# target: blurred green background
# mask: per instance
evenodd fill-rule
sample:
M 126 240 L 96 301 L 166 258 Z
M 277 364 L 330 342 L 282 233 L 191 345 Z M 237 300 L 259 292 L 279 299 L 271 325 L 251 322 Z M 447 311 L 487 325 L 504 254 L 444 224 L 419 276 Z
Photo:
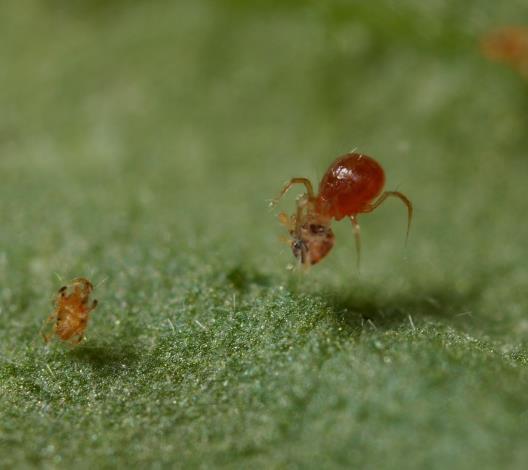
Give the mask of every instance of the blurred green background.
M 528 21 L 527 2 L 413 0 L 387 1 L 130 1 L 4 0 L 0 7 L 0 467 L 107 468 L 122 465 L 164 467 L 369 468 L 526 468 L 528 420 L 528 341 L 527 254 L 528 84 L 510 70 L 480 57 L 478 38 L 495 27 Z M 360 219 L 364 236 L 361 273 L 357 273 L 352 228 L 345 222 L 335 225 L 337 244 L 329 257 L 305 274 L 285 269 L 293 260 L 288 248 L 277 240 L 284 231 L 267 205 L 287 178 L 304 175 L 317 182 L 334 158 L 355 148 L 380 160 L 387 172 L 387 189 L 399 189 L 414 201 L 416 212 L 408 248 L 404 248 L 406 212 L 397 200 Z M 74 349 L 60 344 L 44 345 L 38 331 L 51 311 L 53 294 L 66 280 L 83 275 L 95 282 L 100 305 L 93 314 L 85 343 Z M 280 204 L 289 213 L 294 207 L 295 193 Z

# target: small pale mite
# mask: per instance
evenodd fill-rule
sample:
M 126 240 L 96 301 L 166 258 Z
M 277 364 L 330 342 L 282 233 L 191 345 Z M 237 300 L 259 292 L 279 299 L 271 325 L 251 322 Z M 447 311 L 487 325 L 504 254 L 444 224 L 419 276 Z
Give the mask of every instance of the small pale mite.
M 483 37 L 480 44 L 482 52 L 485 56 L 491 60 L 509 65 L 524 77 L 528 79 L 528 27 L 516 26 L 506 26 L 489 33 Z
M 97 307 L 97 300 L 91 300 L 91 295 L 94 289 L 93 285 L 88 279 L 80 277 L 73 280 L 69 285 L 61 287 L 58 291 L 54 301 L 55 309 L 48 318 L 42 333 L 44 339 L 47 343 L 52 339 L 55 334 L 59 339 L 74 345 L 78 344 L 84 339 L 84 335 L 88 322 L 90 313 Z

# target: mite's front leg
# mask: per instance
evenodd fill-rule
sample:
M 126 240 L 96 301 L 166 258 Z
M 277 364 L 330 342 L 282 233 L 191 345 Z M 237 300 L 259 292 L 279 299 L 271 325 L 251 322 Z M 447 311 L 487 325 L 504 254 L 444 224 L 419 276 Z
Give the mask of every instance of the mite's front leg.
M 282 189 L 276 198 L 270 203 L 270 207 L 274 207 L 278 204 L 281 199 L 294 185 L 299 184 L 303 184 L 306 188 L 308 197 L 313 199 L 314 195 L 312 184 L 309 179 L 305 178 L 293 178 L 287 182 Z

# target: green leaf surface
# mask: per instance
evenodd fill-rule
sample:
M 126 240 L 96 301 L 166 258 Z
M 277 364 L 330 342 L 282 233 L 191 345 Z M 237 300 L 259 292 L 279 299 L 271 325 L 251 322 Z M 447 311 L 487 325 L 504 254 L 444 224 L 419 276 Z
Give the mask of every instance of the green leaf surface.
M 528 19 L 526 1 L 342 1 L 127 1 L 5 0 L 0 7 L 0 468 L 429 468 L 526 468 L 528 421 L 528 328 L 527 265 L 528 83 L 510 69 L 482 58 L 478 40 L 491 30 Z M 363 244 L 361 271 L 357 271 L 352 228 L 345 221 L 335 224 L 337 243 L 329 257 L 307 272 L 286 269 L 295 259 L 278 239 L 285 231 L 267 205 L 287 179 L 302 175 L 317 183 L 334 158 L 353 149 L 375 157 L 386 169 L 387 189 L 399 189 L 413 201 L 416 211 L 408 247 L 404 248 L 406 213 L 399 201 L 389 201 L 370 215 L 361 216 Z M 58 287 L 78 275 L 92 279 L 99 305 L 92 314 L 85 341 L 75 349 L 57 341 L 45 346 L 39 333 Z M 292 190 L 279 209 L 292 213 L 296 195 Z

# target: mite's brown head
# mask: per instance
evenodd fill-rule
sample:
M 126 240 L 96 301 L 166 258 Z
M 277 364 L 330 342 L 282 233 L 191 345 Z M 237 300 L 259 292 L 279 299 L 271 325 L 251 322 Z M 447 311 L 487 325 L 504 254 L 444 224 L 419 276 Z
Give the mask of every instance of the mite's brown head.
M 70 285 L 64 286 L 59 290 L 58 297 L 57 301 L 62 303 L 65 302 L 85 304 L 89 301 L 90 296 L 94 289 L 93 285 L 88 279 L 84 278 L 77 278 L 72 281 Z
M 304 265 L 308 266 L 316 264 L 324 258 L 330 251 L 334 245 L 335 241 L 335 236 L 329 225 L 318 224 L 314 223 L 306 223 L 291 232 L 292 238 L 291 247 L 293 255 Z
M 72 282 L 72 287 L 73 289 L 77 289 L 82 292 L 88 295 L 92 292 L 94 288 L 93 285 L 88 279 L 84 278 L 75 278 Z

